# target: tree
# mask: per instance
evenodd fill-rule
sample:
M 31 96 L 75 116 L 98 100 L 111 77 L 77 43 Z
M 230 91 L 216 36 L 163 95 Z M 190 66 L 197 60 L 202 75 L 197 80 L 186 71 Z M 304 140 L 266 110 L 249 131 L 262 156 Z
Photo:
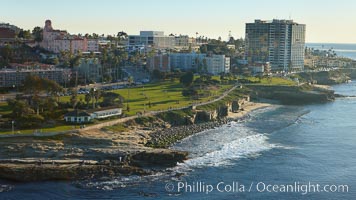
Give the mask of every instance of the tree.
M 192 51 L 191 43 L 188 48 L 188 53 L 191 53 Z
M 182 95 L 185 96 L 197 96 L 198 95 L 198 91 L 196 89 L 192 88 L 187 88 L 189 89 L 185 89 L 182 91 Z
M 97 105 L 99 100 L 101 96 L 101 91 L 97 89 L 94 91 L 94 96 L 96 106 Z
M 37 26 L 38 27 L 35 27 L 32 31 L 32 35 L 35 41 L 37 42 L 41 42 L 43 39 L 43 30 L 42 28 Z
M 82 56 L 80 52 L 75 56 L 74 56 L 69 60 L 69 64 L 71 68 L 76 67 L 74 66 L 79 66 L 81 64 L 81 60 Z
M 59 59 L 57 57 L 53 57 L 55 58 L 48 59 L 48 63 L 55 65 L 58 65 L 59 63 Z
M 1 50 L 1 55 L 5 60 L 6 62 L 10 62 L 12 59 L 13 54 L 13 50 L 11 46 L 8 44 L 6 44 Z
M 30 30 L 20 30 L 20 32 L 18 34 L 18 38 L 29 39 L 31 38 L 31 34 Z
M 128 38 L 128 34 L 126 32 L 122 31 L 120 31 L 120 33 L 119 31 L 117 35 L 118 41 L 126 40 Z
M 154 69 L 152 72 L 152 79 L 161 80 L 163 76 L 161 71 L 157 70 L 159 69 Z
M 78 102 L 77 95 L 77 91 L 73 89 L 72 88 L 71 93 L 72 94 L 70 98 L 70 103 L 73 109 L 75 109 L 76 105 L 77 107 Z
M 193 82 L 194 78 L 194 76 L 193 72 L 189 71 L 185 73 L 180 77 L 180 83 L 184 85 L 185 87 L 189 87 Z
M 31 108 L 27 102 L 23 100 L 11 99 L 12 100 L 8 100 L 8 104 L 10 107 L 12 111 L 11 115 L 13 119 L 13 120 L 17 122 L 18 127 L 25 128 L 35 128 L 41 126 L 44 120 L 44 117 L 40 115 L 36 115 L 34 110 Z
M 8 102 L 7 102 L 12 111 L 12 114 L 11 114 L 14 119 L 18 119 L 25 115 L 32 114 L 36 113 L 35 112 L 34 110 L 30 108 L 30 107 L 26 101 L 22 100 L 9 99 Z
M 87 105 L 88 108 L 89 106 L 89 104 L 91 100 L 91 95 L 87 93 L 85 96 L 85 101 Z
M 102 101 L 101 106 L 106 107 L 111 106 L 115 106 L 122 107 L 124 100 L 124 98 L 119 94 L 112 92 L 106 92 L 102 94 L 103 99 L 103 103 Z
M 205 45 L 205 44 L 200 47 L 200 52 L 203 53 L 207 53 L 208 52 L 207 45 Z
M 31 97 L 38 95 L 41 92 L 46 92 L 50 97 L 57 96 L 59 92 L 60 93 L 64 91 L 64 89 L 56 82 L 52 80 L 47 79 L 38 77 L 39 76 L 32 76 L 30 75 L 29 77 L 28 75 L 24 81 L 24 93 L 30 96 Z
M 94 100 L 95 96 L 94 98 L 96 88 L 95 90 L 95 88 L 91 88 L 89 92 L 90 96 L 91 96 L 92 106 L 93 110 L 95 107 L 95 102 Z
M 133 77 L 132 76 L 128 77 L 128 81 L 127 79 L 128 83 L 128 91 L 127 106 L 127 110 L 129 113 L 129 103 L 128 103 L 130 96 L 130 89 L 129 91 L 130 86 L 133 82 Z

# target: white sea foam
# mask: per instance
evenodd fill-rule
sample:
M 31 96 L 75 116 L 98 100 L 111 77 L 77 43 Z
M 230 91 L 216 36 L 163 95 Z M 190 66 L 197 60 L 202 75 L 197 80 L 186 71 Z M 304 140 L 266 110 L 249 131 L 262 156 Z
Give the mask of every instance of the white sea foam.
M 9 191 L 13 189 L 13 186 L 9 185 L 1 185 L 0 183 L 0 193 Z
M 198 168 L 208 166 L 213 166 L 230 165 L 231 161 L 250 156 L 256 155 L 260 152 L 268 150 L 276 147 L 276 145 L 268 143 L 268 137 L 263 134 L 254 134 L 256 135 L 251 135 L 234 140 L 224 145 L 220 149 L 210 152 L 209 152 L 202 156 L 198 157 L 192 158 L 183 163 L 179 164 L 180 167 Z
M 244 158 L 257 158 L 265 151 L 275 148 L 289 149 L 292 147 L 287 147 L 277 144 L 269 143 L 269 134 L 255 132 L 255 130 L 248 127 L 246 124 L 250 119 L 246 118 L 241 122 L 231 122 L 218 128 L 207 130 L 184 139 L 179 143 L 173 146 L 172 148 L 177 150 L 188 151 L 191 157 L 183 163 L 179 163 L 176 167 L 171 168 L 162 173 L 162 172 L 147 176 L 139 176 L 119 177 L 113 180 L 92 182 L 90 184 L 86 184 L 84 187 L 94 188 L 106 190 L 117 189 L 133 185 L 152 182 L 154 180 L 179 180 L 185 177 L 180 175 L 189 173 L 198 168 L 228 166 L 233 165 L 235 161 Z

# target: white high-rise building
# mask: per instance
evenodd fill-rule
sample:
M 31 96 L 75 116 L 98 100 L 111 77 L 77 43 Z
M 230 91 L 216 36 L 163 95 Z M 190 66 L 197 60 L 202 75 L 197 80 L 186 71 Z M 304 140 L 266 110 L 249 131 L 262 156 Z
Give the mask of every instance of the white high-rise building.
M 291 20 L 278 20 L 274 19 L 273 21 L 267 21 L 257 20 L 253 23 L 246 23 L 246 58 L 250 63 L 259 62 L 270 62 L 273 71 L 302 71 L 304 68 L 304 59 L 305 37 L 305 25 L 296 23 Z

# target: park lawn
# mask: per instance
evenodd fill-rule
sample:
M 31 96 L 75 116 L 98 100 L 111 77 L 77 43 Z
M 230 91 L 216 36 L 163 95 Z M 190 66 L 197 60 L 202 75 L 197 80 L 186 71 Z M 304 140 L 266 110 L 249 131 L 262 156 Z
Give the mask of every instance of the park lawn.
M 73 129 L 73 125 L 59 125 L 54 127 L 48 128 L 34 129 L 30 129 L 16 130 L 15 128 L 15 133 L 26 134 L 33 133 L 36 131 L 34 130 L 42 131 L 42 133 L 60 132 L 65 131 L 71 130 Z M 0 135 L 3 134 L 12 134 L 12 131 L 0 131 Z
M 12 111 L 10 107 L 11 106 L 8 106 L 7 102 L 0 102 L 0 115 L 3 115 L 11 113 Z
M 60 102 L 69 102 L 71 97 L 72 96 L 61 96 L 59 99 Z M 78 94 L 77 97 L 78 100 L 82 99 L 84 102 L 85 96 L 85 94 Z
M 152 83 L 141 86 L 143 87 L 130 88 L 122 89 L 113 91 L 123 96 L 129 102 L 130 112 L 128 112 L 128 115 L 133 115 L 138 112 L 149 111 L 154 111 L 163 110 L 171 108 L 176 108 L 188 106 L 192 104 L 196 101 L 188 97 L 184 97 L 182 94 L 183 87 L 178 80 L 174 80 L 174 82 L 168 81 L 164 81 L 156 83 Z M 221 85 L 217 91 L 216 96 L 220 94 L 232 87 L 231 85 Z M 213 96 L 198 99 L 203 102 L 214 98 Z M 148 106 L 150 101 L 151 107 Z M 124 108 L 126 108 L 126 101 Z
M 207 91 L 200 91 L 203 92 L 210 92 L 211 95 L 198 100 L 194 100 L 189 97 L 184 97 L 182 94 L 183 87 L 178 80 L 170 81 L 170 80 L 147 84 L 139 87 L 121 89 L 112 91 L 121 95 L 125 98 L 124 111 L 126 110 L 127 100 L 130 108 L 130 112 L 125 112 L 126 115 L 131 116 L 137 114 L 137 112 L 151 111 L 155 111 L 164 110 L 171 108 L 176 108 L 185 107 L 193 104 L 199 102 L 204 102 L 215 99 L 224 92 L 231 88 L 233 85 L 220 85 L 214 89 Z M 59 125 L 52 128 L 32 129 L 20 130 L 20 133 L 32 133 L 36 130 L 42 130 L 43 133 L 50 132 L 58 132 L 65 131 L 73 129 L 73 125 Z M 0 113 L 10 113 L 11 111 L 6 102 L 2 102 L 4 103 L 0 103 Z M 61 102 L 70 102 L 70 96 L 64 96 L 59 98 Z M 13 131 L 0 131 L 0 134 L 11 134 Z M 78 99 L 84 99 L 85 94 L 79 94 Z M 112 127 L 115 129 L 121 129 L 124 127 Z M 107 120 L 100 120 L 100 123 Z M 149 107 L 149 102 L 151 102 L 151 107 Z M 102 99 L 98 100 L 102 102 Z M 15 132 L 19 132 L 16 129 Z
M 288 85 L 293 86 L 291 85 L 296 85 L 296 83 L 294 81 L 279 77 L 269 77 L 267 78 L 265 77 L 260 80 L 259 78 L 255 77 L 248 77 L 247 79 L 251 81 L 256 81 L 254 82 L 260 81 L 262 82 L 256 84 L 267 85 Z
M 164 109 L 174 108 L 185 107 L 197 102 L 196 100 L 193 100 L 189 97 L 184 97 L 182 94 L 183 87 L 176 78 L 173 82 L 170 80 L 151 83 L 136 87 L 113 90 L 112 92 L 119 94 L 125 98 L 124 107 L 125 112 L 127 103 L 129 103 L 130 111 L 125 114 L 131 116 L 137 114 L 137 112 L 166 110 Z M 201 98 L 197 101 L 202 102 L 210 100 L 216 97 L 232 87 L 232 85 L 220 85 L 217 90 L 211 91 L 213 96 Z M 61 102 L 70 102 L 70 96 L 64 96 L 59 98 Z M 78 94 L 78 100 L 82 99 L 84 102 L 85 94 Z M 214 76 L 213 78 L 218 80 L 219 76 Z M 151 107 L 149 107 L 149 102 L 151 103 Z M 101 102 L 102 98 L 98 100 Z M 203 92 L 208 92 L 206 91 L 200 91 Z
M 183 107 L 188 105 L 192 103 L 192 100 L 188 97 L 182 96 L 182 91 L 183 89 L 180 83 L 176 79 L 174 82 L 168 81 L 146 84 L 141 87 L 129 88 L 117 90 L 113 91 L 121 95 L 125 98 L 125 109 L 128 100 L 130 111 L 126 114 L 133 115 L 139 112 L 143 112 L 144 110 L 149 111 L 155 111 L 167 109 L 171 107 Z M 151 103 L 151 107 L 149 107 L 149 102 Z

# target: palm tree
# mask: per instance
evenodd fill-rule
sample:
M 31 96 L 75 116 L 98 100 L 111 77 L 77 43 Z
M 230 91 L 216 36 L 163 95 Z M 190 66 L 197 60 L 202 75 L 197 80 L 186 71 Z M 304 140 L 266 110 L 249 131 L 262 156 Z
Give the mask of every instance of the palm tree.
M 133 77 L 131 76 L 127 78 L 129 79 L 127 80 L 128 84 L 128 91 L 127 106 L 127 110 L 129 110 L 129 104 L 128 101 L 129 103 L 130 93 L 130 89 L 129 91 L 130 86 L 133 82 Z
M 120 32 L 118 32 L 117 37 L 119 42 L 120 42 L 127 39 L 128 38 L 128 34 L 126 32 L 122 31 Z
M 95 88 L 91 88 L 89 92 L 91 98 L 93 110 L 95 107 L 95 103 L 94 98 L 96 89 Z
M 85 96 L 85 100 L 87 104 L 87 109 L 89 107 L 89 103 L 91 99 L 91 95 L 90 94 L 86 94 Z
M 101 98 L 101 93 L 99 89 L 98 91 L 97 88 L 94 92 L 95 103 L 97 106 L 100 96 Z

